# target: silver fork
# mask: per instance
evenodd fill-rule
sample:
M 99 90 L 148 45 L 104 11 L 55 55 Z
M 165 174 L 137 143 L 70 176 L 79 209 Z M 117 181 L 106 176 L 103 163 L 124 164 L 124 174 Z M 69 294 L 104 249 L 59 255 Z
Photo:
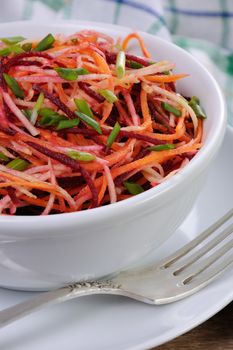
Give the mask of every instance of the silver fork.
M 195 239 L 168 257 L 162 260 L 158 263 L 142 269 L 133 269 L 121 272 L 117 276 L 110 280 L 105 280 L 73 283 L 52 291 L 42 293 L 30 299 L 1 311 L 0 312 L 0 327 L 3 327 L 47 305 L 58 303 L 82 296 L 94 294 L 109 294 L 120 295 L 135 299 L 148 304 L 164 304 L 173 302 L 188 296 L 196 292 L 208 284 L 230 266 L 233 262 L 233 240 L 230 236 L 233 232 L 233 223 L 229 224 L 229 219 L 233 217 L 233 208 Z M 227 237 L 231 240 L 224 241 Z

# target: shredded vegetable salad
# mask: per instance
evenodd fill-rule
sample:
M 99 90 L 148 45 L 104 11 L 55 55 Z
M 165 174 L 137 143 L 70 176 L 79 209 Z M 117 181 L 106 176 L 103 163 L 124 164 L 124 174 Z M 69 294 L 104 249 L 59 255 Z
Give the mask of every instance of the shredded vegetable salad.
M 174 64 L 165 60 L 159 61 L 151 57 L 141 37 L 136 33 L 131 33 L 122 40 L 115 41 L 110 36 L 91 30 L 84 30 L 69 36 L 49 34 L 41 40 L 29 40 L 20 36 L 0 39 L 0 215 L 43 215 L 73 212 L 106 205 L 129 198 L 157 186 L 172 176 L 185 166 L 201 147 L 203 120 L 206 116 L 196 96 L 191 97 L 183 96 L 176 92 L 176 81 L 187 77 L 187 74 L 173 74 Z M 127 51 L 132 40 L 137 42 L 141 51 L 141 57 Z

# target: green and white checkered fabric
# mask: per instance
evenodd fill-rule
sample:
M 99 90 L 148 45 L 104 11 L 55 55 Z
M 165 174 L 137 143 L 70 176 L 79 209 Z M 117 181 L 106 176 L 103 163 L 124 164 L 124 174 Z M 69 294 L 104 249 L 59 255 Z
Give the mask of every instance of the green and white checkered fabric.
M 99 21 L 128 26 L 135 30 L 141 30 L 172 40 L 198 58 L 212 73 L 218 81 L 225 95 L 228 109 L 229 123 L 233 126 L 233 50 L 233 7 L 233 0 L 8 0 L 1 1 L 0 21 L 4 22 L 8 21 L 32 19 L 47 21 L 52 21 L 60 19 L 72 19 L 94 21 Z

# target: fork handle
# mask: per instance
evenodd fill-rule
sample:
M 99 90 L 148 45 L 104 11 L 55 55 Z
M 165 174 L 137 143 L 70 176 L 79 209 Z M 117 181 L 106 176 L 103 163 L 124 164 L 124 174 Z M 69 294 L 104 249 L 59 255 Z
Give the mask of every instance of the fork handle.
M 32 298 L 0 311 L 0 328 L 1 328 L 32 313 L 33 312 L 42 308 L 48 305 L 50 305 L 64 302 L 71 299 L 76 298 L 87 295 L 96 294 L 117 294 L 117 288 L 109 281 L 103 282 L 88 282 L 78 283 L 49 291 L 48 292 L 44 292 Z

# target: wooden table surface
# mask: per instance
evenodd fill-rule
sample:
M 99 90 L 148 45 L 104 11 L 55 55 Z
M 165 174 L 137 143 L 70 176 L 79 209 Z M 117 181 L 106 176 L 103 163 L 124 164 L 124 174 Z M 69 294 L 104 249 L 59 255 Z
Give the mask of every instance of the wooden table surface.
M 191 331 L 164 345 L 157 347 L 156 350 L 233 350 L 233 302 L 225 308 L 212 318 L 198 327 Z

